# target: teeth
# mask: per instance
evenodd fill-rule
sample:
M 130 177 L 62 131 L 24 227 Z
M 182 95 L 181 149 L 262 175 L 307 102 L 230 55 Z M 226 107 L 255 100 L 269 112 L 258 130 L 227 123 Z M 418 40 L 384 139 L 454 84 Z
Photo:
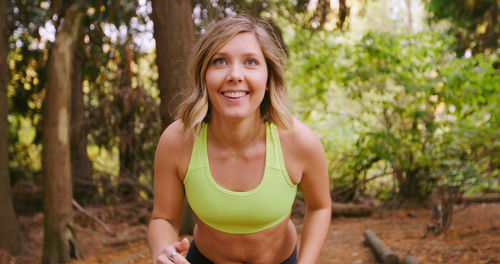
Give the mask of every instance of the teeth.
M 237 98 L 242 97 L 247 94 L 245 92 L 241 92 L 242 91 L 238 92 L 224 92 L 223 95 L 227 97 L 233 98 Z

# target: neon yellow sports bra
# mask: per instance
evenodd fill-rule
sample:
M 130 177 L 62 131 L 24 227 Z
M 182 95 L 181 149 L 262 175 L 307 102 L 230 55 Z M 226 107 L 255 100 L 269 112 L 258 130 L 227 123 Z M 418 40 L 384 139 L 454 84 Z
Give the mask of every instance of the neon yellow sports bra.
M 266 156 L 264 173 L 260 183 L 257 187 L 249 191 L 239 192 L 229 190 L 218 185 L 212 177 L 209 167 L 207 147 L 207 123 L 202 123 L 201 134 L 195 139 L 190 161 L 184 181 L 185 191 L 187 199 L 196 216 L 204 223 L 220 231 L 235 234 L 246 234 L 258 232 L 269 228 L 283 221 L 290 214 L 292 204 L 296 195 L 297 185 L 290 180 L 284 162 L 277 127 L 271 123 L 266 123 Z

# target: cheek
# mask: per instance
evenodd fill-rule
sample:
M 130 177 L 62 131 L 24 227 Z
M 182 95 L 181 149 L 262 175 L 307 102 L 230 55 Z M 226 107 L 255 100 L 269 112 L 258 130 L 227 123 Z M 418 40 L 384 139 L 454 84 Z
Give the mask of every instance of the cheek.
M 217 74 L 212 71 L 207 71 L 207 72 L 205 75 L 205 81 L 208 90 L 215 89 L 220 81 L 220 78 Z
M 267 71 L 265 71 L 258 74 L 253 78 L 255 85 L 259 86 L 257 87 L 261 87 L 265 88 L 266 91 L 268 88 L 267 83 L 268 85 L 268 76 Z

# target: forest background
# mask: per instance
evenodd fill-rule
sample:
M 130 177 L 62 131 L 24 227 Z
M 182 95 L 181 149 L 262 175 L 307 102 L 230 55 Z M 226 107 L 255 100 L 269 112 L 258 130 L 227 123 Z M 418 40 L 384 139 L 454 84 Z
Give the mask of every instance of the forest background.
M 76 0 L 72 1 L 0 0 L 1 19 L 0 26 L 0 195 L 0 247 L 17 254 L 24 252 L 16 215 L 29 215 L 44 211 L 44 233 L 43 264 L 80 258 L 77 240 L 73 234 L 73 207 L 133 203 L 150 208 L 153 194 L 153 159 L 156 143 L 163 129 L 175 119 L 172 110 L 178 102 L 177 94 L 188 86 L 186 63 L 195 40 L 218 18 L 243 13 L 274 20 L 288 49 L 287 84 L 293 114 L 312 128 L 322 140 L 328 159 L 332 200 L 338 202 L 352 202 L 364 197 L 380 199 L 386 204 L 395 205 L 410 201 L 424 201 L 439 194 L 441 199 L 453 202 L 463 195 L 498 191 L 500 180 L 500 147 L 499 2 L 495 0 L 295 0 L 208 0 L 176 1 Z M 189 232 L 191 217 L 185 215 L 184 232 Z

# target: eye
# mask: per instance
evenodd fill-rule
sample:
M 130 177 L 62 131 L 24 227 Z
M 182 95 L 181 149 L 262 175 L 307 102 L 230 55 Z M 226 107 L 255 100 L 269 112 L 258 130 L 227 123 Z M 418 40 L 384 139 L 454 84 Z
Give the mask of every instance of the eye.
M 226 64 L 226 60 L 223 58 L 216 58 L 213 60 L 213 64 L 216 65 L 224 65 Z
M 245 63 L 250 66 L 256 66 L 258 63 L 258 61 L 254 59 L 247 59 Z

